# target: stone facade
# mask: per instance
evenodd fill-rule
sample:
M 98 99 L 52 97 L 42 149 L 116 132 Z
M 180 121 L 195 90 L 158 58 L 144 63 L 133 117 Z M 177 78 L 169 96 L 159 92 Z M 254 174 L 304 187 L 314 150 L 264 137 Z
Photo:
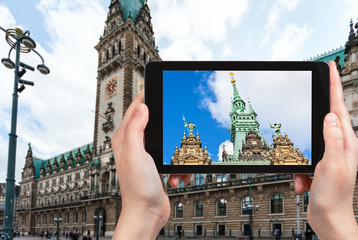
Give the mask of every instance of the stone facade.
M 171 164 L 174 165 L 209 165 L 212 163 L 207 150 L 206 147 L 202 148 L 202 143 L 200 139 L 198 131 L 196 136 L 194 136 L 194 134 L 190 132 L 188 136 L 187 137 L 184 131 L 180 149 L 176 145 L 176 148 L 173 156 L 171 159 Z
M 344 53 L 348 55 L 345 58 L 345 62 L 340 72 L 344 94 L 345 103 L 349 111 L 350 116 L 353 129 L 355 132 L 356 136 L 358 136 L 358 21 L 353 28 L 353 24 L 352 19 L 350 25 L 350 30 L 348 40 L 346 43 Z M 355 27 L 356 31 L 353 31 Z

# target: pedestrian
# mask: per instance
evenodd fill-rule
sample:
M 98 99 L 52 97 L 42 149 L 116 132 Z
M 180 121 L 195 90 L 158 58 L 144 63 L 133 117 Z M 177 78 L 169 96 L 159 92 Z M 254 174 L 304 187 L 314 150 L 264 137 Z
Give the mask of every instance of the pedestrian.
M 52 235 L 52 230 L 50 230 L 49 235 L 49 239 L 51 239 Z
M 68 239 L 69 233 L 68 229 L 66 229 L 65 234 L 66 239 Z

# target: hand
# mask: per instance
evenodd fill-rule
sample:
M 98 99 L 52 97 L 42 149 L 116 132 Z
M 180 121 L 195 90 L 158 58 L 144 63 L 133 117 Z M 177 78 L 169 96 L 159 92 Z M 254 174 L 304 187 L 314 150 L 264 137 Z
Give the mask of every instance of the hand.
M 151 156 L 144 150 L 144 130 L 148 121 L 148 109 L 144 103 L 144 95 L 142 91 L 137 98 L 132 103 L 128 109 L 123 119 L 119 128 L 112 137 L 112 145 L 122 198 L 122 211 L 114 234 L 113 239 L 154 239 L 162 228 L 167 223 L 170 213 L 170 206 L 168 196 L 166 192 L 163 180 L 159 175 L 153 160 Z M 191 175 L 177 175 L 169 177 L 169 183 L 175 188 L 182 180 L 186 183 L 190 183 Z
M 308 220 L 311 226 L 321 239 L 352 239 L 353 236 L 358 236 L 358 229 L 353 210 L 353 197 L 357 174 L 358 158 L 358 141 L 352 129 L 348 112 L 344 103 L 341 83 L 339 75 L 334 61 L 330 61 L 330 89 L 331 97 L 330 101 L 331 113 L 327 114 L 324 121 L 325 152 L 323 157 L 316 167 L 313 180 L 307 175 L 301 174 L 294 175 L 296 193 L 300 194 L 306 190 L 310 191 L 307 215 Z

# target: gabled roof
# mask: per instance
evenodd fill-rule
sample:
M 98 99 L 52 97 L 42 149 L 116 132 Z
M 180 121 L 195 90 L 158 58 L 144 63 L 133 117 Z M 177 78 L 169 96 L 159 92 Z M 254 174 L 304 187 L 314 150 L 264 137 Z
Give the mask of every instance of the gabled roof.
M 340 58 L 339 62 L 341 66 L 342 67 L 343 67 L 345 62 L 344 59 L 347 55 L 348 54 L 344 54 L 345 48 L 346 47 L 340 46 L 339 48 L 333 49 L 332 50 L 308 59 L 310 61 L 320 61 L 327 62 L 327 63 L 332 60 L 335 60 L 338 55 Z
M 33 161 L 35 170 L 35 177 L 38 178 L 39 178 L 40 174 L 40 170 L 42 163 L 46 169 L 46 167 L 49 161 L 51 165 L 51 173 L 52 171 L 52 166 L 54 163 L 56 157 L 58 162 L 58 164 L 63 155 L 65 159 L 65 168 L 69 167 L 68 166 L 68 162 L 67 160 L 71 152 L 74 159 L 72 164 L 76 164 L 76 156 L 78 152 L 78 150 L 79 148 L 82 155 L 81 164 L 84 163 L 85 159 L 84 157 L 86 149 L 87 149 L 88 145 L 92 153 L 93 143 L 89 143 L 73 149 L 64 153 L 62 153 L 54 157 L 47 159 L 42 159 L 35 157 L 33 157 Z

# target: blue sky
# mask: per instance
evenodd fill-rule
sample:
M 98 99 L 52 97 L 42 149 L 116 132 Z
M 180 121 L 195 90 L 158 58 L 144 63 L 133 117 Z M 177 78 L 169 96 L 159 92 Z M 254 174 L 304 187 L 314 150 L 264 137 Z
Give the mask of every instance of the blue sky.
M 37 50 L 41 53 L 51 70 L 51 74 L 45 77 L 37 72 L 26 72 L 26 79 L 35 82 L 35 87 L 28 87 L 20 95 L 19 108 L 16 180 L 20 180 L 27 149 L 27 142 L 31 142 L 36 156 L 44 158 L 48 158 L 93 141 L 94 114 L 90 111 L 95 109 L 97 53 L 94 47 L 98 42 L 98 38 L 102 34 L 110 0 L 1 0 L 0 5 L 0 25 L 5 28 L 19 27 L 31 30 L 31 35 L 37 42 Z M 358 1 L 354 0 L 334 1 L 286 0 L 180 0 L 149 0 L 153 26 L 160 56 L 164 60 L 304 60 L 345 44 L 348 37 L 350 17 L 356 22 L 358 9 Z M 7 158 L 13 73 L 0 65 L 0 164 L 6 166 Z M 0 57 L 6 57 L 9 47 L 4 40 L 4 35 L 0 31 Z M 40 62 L 35 54 L 22 54 L 22 61 L 36 65 Z M 6 179 L 6 167 L 0 169 L 0 180 Z
M 230 71 L 163 71 L 163 140 L 164 144 L 163 161 L 169 164 L 177 143 L 179 148 L 184 131 L 189 135 L 184 125 L 183 114 L 187 123 L 191 122 L 195 124 L 194 134 L 198 132 L 204 149 L 205 143 L 212 160 L 221 160 L 222 144 L 226 144 L 226 150 L 231 154 L 233 149 L 230 140 L 230 135 L 228 131 L 230 124 L 229 112 L 231 111 L 231 99 L 233 95 L 233 87 L 231 81 Z M 249 98 L 253 109 L 258 115 L 257 119 L 260 125 L 260 131 L 268 144 L 272 144 L 272 130 L 268 123 L 282 123 L 281 134 L 287 133 L 295 148 L 298 146 L 306 157 L 311 161 L 311 71 L 232 71 L 240 97 L 246 102 L 246 109 L 250 108 L 247 100 Z

